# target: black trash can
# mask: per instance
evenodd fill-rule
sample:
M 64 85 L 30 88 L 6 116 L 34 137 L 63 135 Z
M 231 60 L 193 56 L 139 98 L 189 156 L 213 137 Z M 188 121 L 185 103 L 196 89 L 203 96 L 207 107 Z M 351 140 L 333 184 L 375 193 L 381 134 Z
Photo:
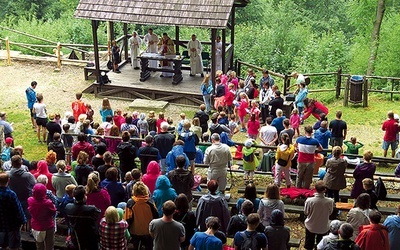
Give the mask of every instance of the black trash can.
M 350 94 L 349 101 L 353 103 L 361 103 L 362 101 L 363 82 L 363 77 L 359 75 L 355 75 L 350 77 Z

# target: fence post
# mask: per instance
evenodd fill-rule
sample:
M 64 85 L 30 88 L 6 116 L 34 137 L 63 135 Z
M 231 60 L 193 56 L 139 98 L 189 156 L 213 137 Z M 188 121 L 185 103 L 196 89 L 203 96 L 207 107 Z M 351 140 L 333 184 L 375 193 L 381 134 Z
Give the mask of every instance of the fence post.
M 6 48 L 7 54 L 6 65 L 9 66 L 11 65 L 11 59 L 10 46 L 9 37 L 6 37 Z
M 61 69 L 61 44 L 59 41 L 57 44 L 57 52 L 56 50 L 57 54 L 57 68 L 60 69 Z
M 350 77 L 347 77 L 346 85 L 345 88 L 344 95 L 343 106 L 347 107 L 348 105 L 349 91 L 350 81 Z
M 367 76 L 363 76 L 363 82 L 364 88 L 363 95 L 364 93 L 363 102 L 363 107 L 368 107 L 368 89 L 369 91 L 368 85 L 368 81 L 366 77 Z
M 241 68 L 241 64 L 239 60 L 237 60 L 237 77 L 240 77 Z
M 341 79 L 342 69 L 343 68 L 339 67 L 337 73 L 336 89 L 336 98 L 337 100 L 340 96 L 341 88 Z
M 391 92 L 392 90 L 391 95 L 391 99 L 389 100 L 393 101 L 393 97 L 394 85 L 394 79 L 391 79 Z
M 288 84 L 290 87 L 290 78 L 286 73 L 284 76 L 283 94 L 285 97 L 287 94 L 287 90 Z

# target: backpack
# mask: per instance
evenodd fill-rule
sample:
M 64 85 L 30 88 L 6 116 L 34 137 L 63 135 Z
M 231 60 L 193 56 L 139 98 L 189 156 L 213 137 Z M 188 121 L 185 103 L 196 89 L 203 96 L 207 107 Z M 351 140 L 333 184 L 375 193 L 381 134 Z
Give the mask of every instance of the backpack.
M 324 246 L 323 250 L 356 250 L 360 249 L 353 241 L 349 240 L 333 240 L 329 242 Z
M 254 160 L 254 152 L 248 155 L 243 154 L 243 160 L 247 162 L 253 162 Z
M 10 156 L 11 148 L 12 147 L 4 147 L 1 154 L 1 159 L 3 162 L 8 161 L 12 158 Z
M 251 237 L 247 237 L 247 236 L 244 230 L 243 232 L 240 232 L 240 234 L 243 238 L 244 239 L 240 247 L 241 250 L 255 250 L 260 249 L 256 246 L 258 245 L 257 238 L 256 238 L 258 233 L 256 232 L 251 235 Z
M 377 195 L 379 200 L 381 200 L 385 199 L 387 195 L 387 191 L 385 186 L 380 176 L 375 184 L 375 189 L 376 195 Z

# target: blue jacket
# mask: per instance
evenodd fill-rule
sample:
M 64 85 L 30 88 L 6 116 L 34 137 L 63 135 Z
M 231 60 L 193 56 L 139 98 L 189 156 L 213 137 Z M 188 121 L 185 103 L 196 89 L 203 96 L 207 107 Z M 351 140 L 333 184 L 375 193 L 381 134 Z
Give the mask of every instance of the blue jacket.
M 104 179 L 100 184 L 101 187 L 106 189 L 108 192 L 110 196 L 111 200 L 111 205 L 117 207 L 118 203 L 127 201 L 125 199 L 125 190 L 121 182 L 113 181 L 106 179 Z
M 170 181 L 167 176 L 163 175 L 160 175 L 157 179 L 156 184 L 156 188 L 153 194 L 153 199 L 156 206 L 158 210 L 159 215 L 161 218 L 163 214 L 162 210 L 162 207 L 165 201 L 171 200 L 174 201 L 177 196 L 175 189 L 172 188 L 171 185 Z
M 302 89 L 301 88 L 295 99 L 295 103 L 297 107 L 303 107 L 304 109 L 304 104 L 303 100 L 307 97 L 308 91 L 307 87 L 306 87 Z
M 201 87 L 202 95 L 210 95 L 213 91 L 213 87 L 211 79 L 208 84 L 208 87 L 206 88 L 205 84 L 202 84 Z
M 319 129 L 315 131 L 314 136 L 315 139 L 321 144 L 322 148 L 327 149 L 328 147 L 329 138 L 331 138 L 331 133 L 328 129 L 320 128 Z
M 104 109 L 100 108 L 100 114 L 102 117 L 102 122 L 105 122 L 106 121 L 106 117 L 109 115 L 113 117 L 114 115 L 113 111 L 112 109 L 108 109 L 102 110 Z
M 400 216 L 396 215 L 391 215 L 387 217 L 383 224 L 384 227 L 385 225 L 388 229 L 389 238 L 390 246 L 390 250 L 396 250 L 400 249 L 400 243 L 399 239 L 400 235 Z
M 185 157 L 186 160 L 185 167 L 183 168 L 187 169 L 187 168 L 190 164 L 190 162 L 187 156 L 183 151 L 183 146 L 181 145 L 177 145 L 173 147 L 171 151 L 167 154 L 166 159 L 167 170 L 166 174 L 170 171 L 174 170 L 176 167 L 176 165 L 175 160 L 177 156 L 182 155 Z
M 28 87 L 25 92 L 26 92 L 26 97 L 28 101 L 28 108 L 31 109 L 33 108 L 34 103 L 36 103 L 36 94 L 35 90 L 31 87 Z

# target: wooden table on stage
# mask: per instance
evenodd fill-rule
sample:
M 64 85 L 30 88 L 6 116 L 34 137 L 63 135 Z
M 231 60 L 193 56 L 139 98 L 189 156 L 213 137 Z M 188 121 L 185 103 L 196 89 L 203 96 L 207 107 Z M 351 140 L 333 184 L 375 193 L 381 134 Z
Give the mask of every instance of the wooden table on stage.
M 181 68 L 182 64 L 183 56 L 170 55 L 164 56 L 161 55 L 156 53 L 143 53 L 137 57 L 141 59 L 141 64 L 140 81 L 144 82 L 147 79 L 151 76 L 151 71 L 155 71 L 166 72 L 174 73 L 173 77 L 172 84 L 177 84 L 182 81 L 183 78 Z M 166 61 L 173 62 L 174 66 L 173 65 L 173 69 L 156 67 L 158 68 L 153 68 L 149 67 L 149 60 Z

